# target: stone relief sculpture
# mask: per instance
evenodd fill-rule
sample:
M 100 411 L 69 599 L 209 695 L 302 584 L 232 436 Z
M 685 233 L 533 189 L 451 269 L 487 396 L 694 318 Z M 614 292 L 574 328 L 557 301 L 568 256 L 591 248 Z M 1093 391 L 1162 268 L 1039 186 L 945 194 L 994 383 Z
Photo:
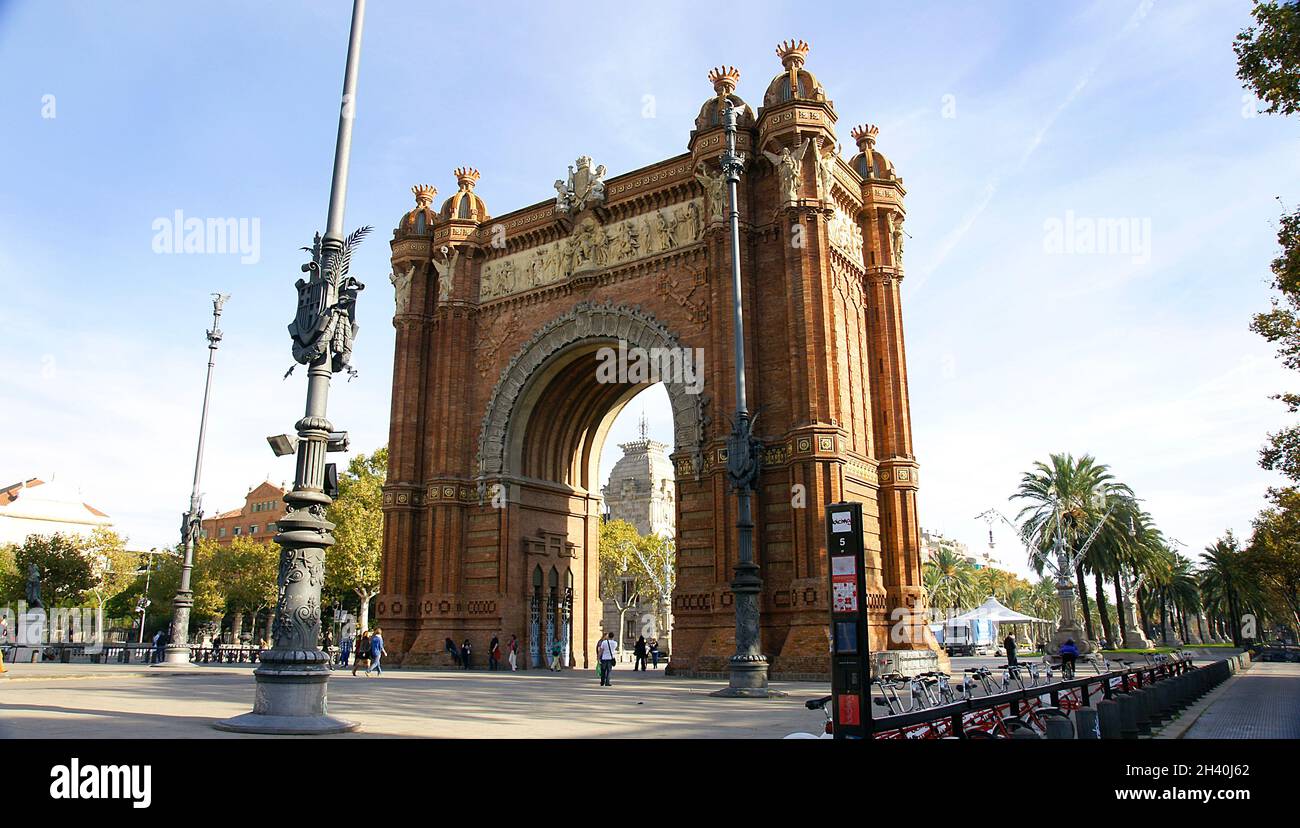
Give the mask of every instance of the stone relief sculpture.
M 847 257 L 856 262 L 862 263 L 863 245 L 860 228 L 837 204 L 834 214 L 829 223 L 829 233 L 831 244 L 841 250 Z
M 763 154 L 777 169 L 780 176 L 783 199 L 787 204 L 797 202 L 800 188 L 802 164 L 810 143 L 810 138 L 805 138 L 796 151 L 792 152 L 788 147 L 783 147 L 779 155 L 764 150 Z
M 454 285 L 455 266 L 460 254 L 459 248 L 449 254 L 449 248 L 444 245 L 440 249 L 444 261 L 440 264 L 435 258 L 431 261 L 438 280 L 438 300 L 442 302 L 448 300 Z
M 577 159 L 574 166 L 569 166 L 567 181 L 556 180 L 554 187 L 557 191 L 556 202 L 557 213 L 575 214 L 591 206 L 603 203 L 605 199 L 605 186 L 603 180 L 606 170 L 604 165 L 594 166 L 591 157 L 583 155 Z
M 903 246 L 902 216 L 891 210 L 886 215 L 888 234 L 895 267 L 902 267 Z
M 710 221 L 717 222 L 723 221 L 726 208 L 725 183 L 725 177 L 721 174 L 714 176 L 708 174 L 702 163 L 696 166 L 694 178 L 705 190 L 709 212 Z
M 832 188 L 834 183 L 835 157 L 835 150 L 831 148 L 823 155 L 820 150 L 823 143 L 828 143 L 819 138 L 818 147 L 814 154 L 817 165 L 816 171 L 817 175 L 819 197 L 823 200 L 829 202 L 832 197 Z
M 390 274 L 390 282 L 394 285 L 395 311 L 396 315 L 407 312 L 409 301 L 409 295 L 414 273 L 417 268 L 412 263 L 404 274 L 400 274 L 396 266 Z
M 703 235 L 703 201 L 697 198 L 687 202 L 653 211 L 605 225 L 589 214 L 578 221 L 569 237 L 500 257 L 484 264 L 480 272 L 480 301 L 486 301 L 562 281 L 577 272 L 629 262 L 697 242 Z M 435 262 L 435 267 L 445 267 Z

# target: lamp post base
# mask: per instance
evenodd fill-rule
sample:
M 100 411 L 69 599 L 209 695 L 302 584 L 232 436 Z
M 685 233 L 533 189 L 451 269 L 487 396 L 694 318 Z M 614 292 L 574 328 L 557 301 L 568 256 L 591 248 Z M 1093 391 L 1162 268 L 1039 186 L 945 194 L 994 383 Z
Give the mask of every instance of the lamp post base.
M 152 665 L 154 667 L 161 668 L 191 667 L 189 646 L 177 647 L 168 646 L 164 651 L 164 658 L 162 662 Z
M 763 698 L 788 696 L 785 692 L 773 689 L 768 686 L 768 664 L 765 658 L 758 660 L 740 660 L 733 658 L 730 663 L 730 681 L 728 687 L 710 694 L 714 697 L 729 698 Z
M 252 712 L 216 722 L 212 726 L 223 731 L 280 735 L 327 735 L 355 731 L 360 725 L 328 715 L 326 701 L 328 669 L 272 669 L 260 668 L 254 672 L 256 680 L 254 708 Z

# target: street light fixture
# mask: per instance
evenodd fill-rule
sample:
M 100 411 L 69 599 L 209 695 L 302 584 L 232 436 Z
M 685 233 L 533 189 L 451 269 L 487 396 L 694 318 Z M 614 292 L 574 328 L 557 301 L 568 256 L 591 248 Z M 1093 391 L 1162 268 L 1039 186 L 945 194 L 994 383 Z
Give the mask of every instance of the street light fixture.
M 333 525 L 324 518 L 332 499 L 327 488 L 326 455 L 336 433 L 326 414 L 331 375 L 341 371 L 356 375 L 349 362 L 356 329 L 355 304 L 364 285 L 348 274 L 352 250 L 372 229 L 366 226 L 345 237 L 343 224 L 365 0 L 354 0 L 325 236 L 318 235 L 310 249 L 312 260 L 301 268 L 310 278 L 297 280 L 297 314 L 290 328 L 294 361 L 309 366 L 304 416 L 297 422 L 297 458 L 294 488 L 285 498 L 287 513 L 277 524 L 276 542 L 281 546 L 277 602 L 272 633 L 273 648 L 263 651 L 254 675 L 257 683 L 253 711 L 215 723 L 219 729 L 240 732 L 283 734 L 327 734 L 354 730 L 358 725 L 328 715 L 325 692 L 330 674 L 329 656 L 320 650 L 321 598 L 326 552 L 333 543 Z
M 758 479 L 761 461 L 761 448 L 753 433 L 753 420 L 747 406 L 745 370 L 745 352 L 740 255 L 738 185 L 745 163 L 744 155 L 736 151 L 737 111 L 729 100 L 724 113 L 726 148 L 719 160 L 728 188 L 735 361 L 736 412 L 727 446 L 727 474 L 738 498 L 737 545 L 738 558 L 731 587 L 734 598 L 736 625 L 736 651 L 729 661 L 729 686 L 712 695 L 727 697 L 764 697 L 778 694 L 768 689 L 768 661 L 761 651 L 761 630 L 759 620 L 759 597 L 763 584 L 753 554 L 753 525 L 751 501 Z

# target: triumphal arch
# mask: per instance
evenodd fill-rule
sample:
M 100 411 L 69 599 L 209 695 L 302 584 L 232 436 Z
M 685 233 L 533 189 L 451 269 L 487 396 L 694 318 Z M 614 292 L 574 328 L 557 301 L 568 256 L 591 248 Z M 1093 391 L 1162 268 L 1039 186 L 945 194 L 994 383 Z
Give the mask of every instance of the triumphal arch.
M 916 499 L 919 469 L 913 455 L 900 295 L 903 266 L 905 189 L 869 124 L 851 130 L 859 152 L 847 161 L 840 155 L 836 108 L 805 63 L 809 46 L 796 40 L 777 47 L 781 65 L 756 111 L 736 93 L 740 72 L 726 66 L 709 73 L 715 93 L 703 103 L 683 154 L 619 175 L 583 155 L 554 181 L 554 197 L 496 216 L 476 190 L 481 174 L 468 166 L 455 170 L 456 190 L 438 209 L 433 186 L 414 186 L 416 207 L 402 217 L 391 241 L 396 327 L 382 584 L 375 611 L 392 655 L 408 664 L 442 663 L 445 640 L 470 640 L 481 663 L 491 636 L 520 638 L 521 667 L 541 665 L 557 640 L 570 666 L 592 667 L 602 611 L 597 582 L 597 541 L 601 510 L 597 464 L 607 431 L 622 407 L 654 378 L 665 378 L 674 422 L 677 547 L 671 670 L 691 674 L 723 673 L 736 647 L 731 581 L 737 556 L 736 502 L 726 476 L 726 441 L 735 404 L 728 211 L 719 158 L 725 146 L 722 113 L 728 102 L 739 110 L 738 148 L 748 161 L 738 195 L 748 395 L 762 449 L 762 471 L 754 503 L 754 550 L 762 574 L 761 643 L 775 677 L 827 673 L 829 644 L 824 504 L 848 499 L 865 504 L 871 649 L 928 649 L 933 641 L 889 634 L 921 613 L 923 598 Z M 609 351 L 702 356 L 697 376 L 601 372 Z

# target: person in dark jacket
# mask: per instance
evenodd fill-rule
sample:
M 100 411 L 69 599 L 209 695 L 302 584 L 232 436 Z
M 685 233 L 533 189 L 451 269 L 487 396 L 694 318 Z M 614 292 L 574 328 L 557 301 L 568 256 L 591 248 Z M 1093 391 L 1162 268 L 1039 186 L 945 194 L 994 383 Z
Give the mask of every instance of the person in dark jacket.
M 1018 665 L 1016 649 L 1016 642 L 1014 634 L 1009 634 L 1004 640 L 1003 645 L 1007 656 L 1008 664 L 1013 666 Z
M 462 668 L 466 670 L 471 669 L 471 660 L 472 650 L 470 640 L 466 638 L 461 648 L 461 654 Z
M 354 652 L 352 675 L 355 676 L 358 667 L 365 668 L 369 668 L 369 660 L 371 652 L 371 638 L 369 630 L 364 630 L 358 637 Z
M 1068 664 L 1068 675 L 1073 675 L 1078 654 L 1079 654 L 1078 648 L 1072 638 L 1068 638 L 1059 648 L 1059 652 L 1062 662 L 1062 668 L 1063 672 L 1067 670 Z
M 454 663 L 458 668 L 461 664 L 461 660 L 460 653 L 452 638 L 448 637 L 445 640 L 445 648 L 452 658 Z
M 498 636 L 494 635 L 491 640 L 489 646 L 489 662 L 490 670 L 494 671 L 498 669 L 500 657 L 500 645 Z
M 634 670 L 638 670 L 645 671 L 646 667 L 647 653 L 647 645 L 644 636 L 639 636 L 634 646 Z

